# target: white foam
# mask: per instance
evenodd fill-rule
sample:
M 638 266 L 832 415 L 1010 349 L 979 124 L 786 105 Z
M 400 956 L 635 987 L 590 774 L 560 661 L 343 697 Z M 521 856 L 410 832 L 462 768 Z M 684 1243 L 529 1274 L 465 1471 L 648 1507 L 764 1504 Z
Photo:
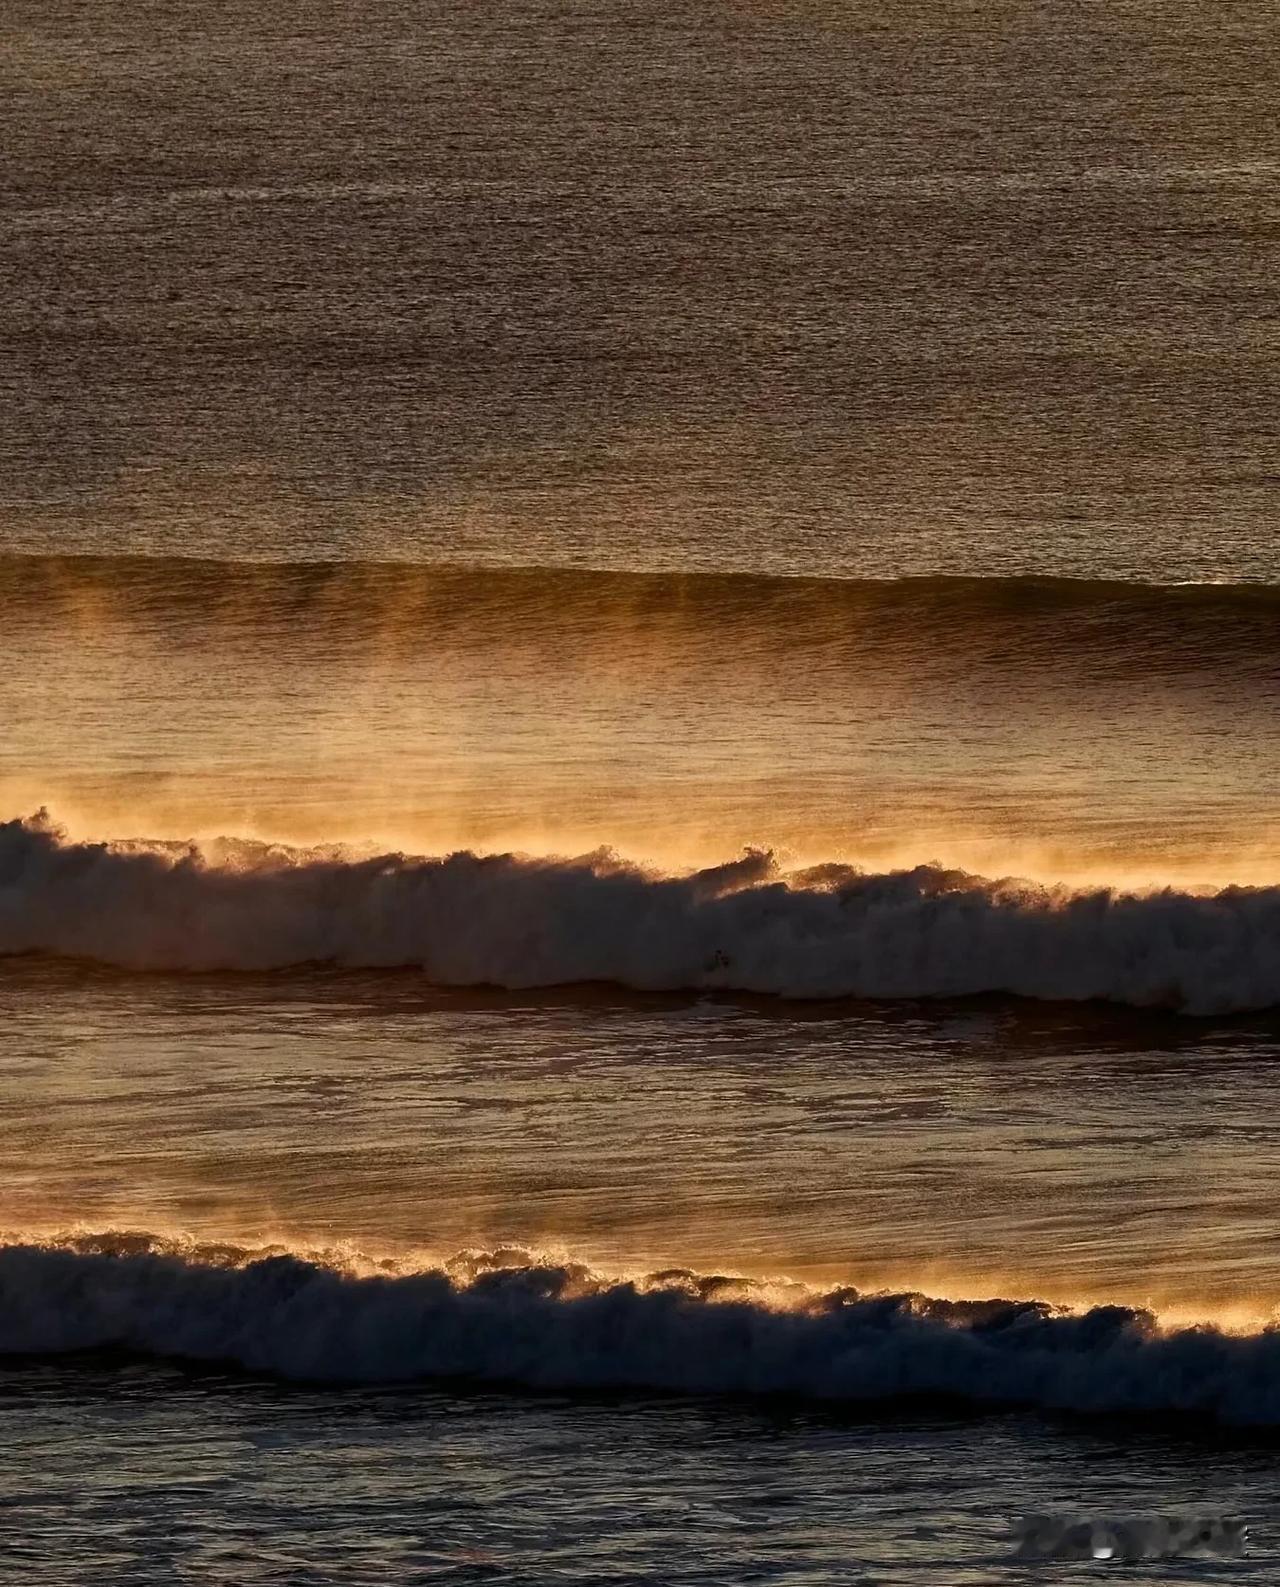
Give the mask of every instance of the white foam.
M 225 841 L 206 851 L 170 844 L 75 843 L 41 816 L 0 824 L 0 954 L 46 953 L 147 970 L 269 969 L 317 963 L 351 967 L 413 966 L 438 984 L 526 988 L 595 981 L 642 989 L 722 989 L 799 998 L 936 998 L 995 992 L 1045 999 L 1096 999 L 1203 1014 L 1263 1008 L 1280 1003 L 1280 887 L 1229 888 L 1216 893 L 1081 891 L 984 878 L 931 865 L 872 875 L 841 865 L 783 875 L 770 854 L 756 851 L 729 865 L 680 876 L 662 876 L 602 852 L 570 860 L 456 853 L 439 859 L 387 855 L 372 859 Z
M 104 1237 L 0 1247 L 0 1354 L 48 1354 L 111 1348 L 152 1356 L 227 1363 L 292 1379 L 326 1382 L 462 1379 L 554 1388 L 624 1388 L 716 1394 L 778 1394 L 834 1401 L 883 1401 L 908 1396 L 951 1396 L 974 1402 L 1107 1412 L 1189 1412 L 1235 1423 L 1280 1424 L 1280 1333 L 1231 1336 L 1206 1328 L 1165 1331 L 1145 1312 L 1110 1306 L 1075 1315 L 1038 1302 L 952 1302 L 908 1294 L 868 1296 L 849 1289 L 824 1293 L 776 1290 L 676 1271 L 636 1282 L 601 1277 L 579 1266 L 548 1266 L 514 1251 L 466 1259 L 416 1274 L 359 1272 L 296 1255 L 264 1256 L 225 1248 L 184 1251 L 152 1237 Z

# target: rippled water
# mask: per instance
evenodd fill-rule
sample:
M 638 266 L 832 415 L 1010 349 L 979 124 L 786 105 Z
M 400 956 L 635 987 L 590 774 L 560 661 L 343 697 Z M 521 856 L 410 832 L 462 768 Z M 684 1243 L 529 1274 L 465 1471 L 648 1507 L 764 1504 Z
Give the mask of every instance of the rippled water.
M 886 10 L 847 0 L 516 0 L 497 8 L 449 0 L 274 8 L 249 0 L 126 8 L 12 0 L 1 92 L 10 158 L 0 178 L 5 309 L 0 525 L 10 548 L 285 554 L 861 575 L 1046 573 L 1153 579 L 1275 579 L 1276 148 L 1265 110 L 1277 87 L 1274 15 L 1257 0 L 1220 14 L 1144 3 L 988 7 L 962 16 L 920 0 Z
M 1038 1423 L 1015 1415 L 975 1422 L 925 1413 L 870 1420 L 804 1409 L 647 1398 L 467 1395 L 389 1389 L 318 1393 L 173 1369 L 50 1366 L 0 1374 L 0 1422 L 10 1454 L 5 1547 L 13 1566 L 57 1587 L 86 1582 L 260 1584 L 607 1581 L 657 1583 L 823 1582 L 988 1584 L 1028 1580 L 1028 1568 L 1009 1563 L 1008 1521 L 1028 1507 L 1180 1507 L 1212 1502 L 1255 1515 L 1271 1505 L 1275 1452 L 1262 1445 L 1189 1443 L 1175 1434 Z M 1160 1584 L 1270 1580 L 1267 1558 L 1129 1566 L 1125 1578 Z M 1078 1579 L 1080 1565 L 1035 1570 L 1034 1580 Z
M 5 1167 L 0 1187 L 7 1222 L 22 1227 L 127 1227 L 395 1251 L 419 1246 L 446 1256 L 467 1245 L 561 1250 L 625 1272 L 679 1266 L 831 1281 L 919 1286 L 934 1292 L 1154 1302 L 1188 1312 L 1268 1313 L 1280 1300 L 1271 1209 L 1278 1146 L 1270 1121 L 1277 1076 L 1275 1022 L 1000 1005 L 785 1008 L 727 1000 L 439 993 L 402 976 L 142 978 L 11 963 L 3 978 Z

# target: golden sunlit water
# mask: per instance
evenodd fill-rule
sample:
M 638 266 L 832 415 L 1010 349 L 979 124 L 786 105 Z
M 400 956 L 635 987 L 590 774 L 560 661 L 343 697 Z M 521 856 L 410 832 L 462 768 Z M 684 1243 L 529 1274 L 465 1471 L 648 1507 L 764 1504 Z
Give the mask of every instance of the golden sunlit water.
M 56 1587 L 403 1587 L 428 1582 L 973 1584 L 1020 1580 L 1007 1523 L 1032 1511 L 1247 1516 L 1248 1556 L 1144 1563 L 1148 1583 L 1273 1579 L 1279 1381 L 1280 541 L 1276 536 L 1277 20 L 1268 5 L 868 6 L 857 0 L 364 0 L 154 0 L 144 7 L 10 0 L 0 18 L 0 1420 L 7 1462 L 0 1577 Z
M 845 859 L 879 868 L 936 861 L 988 874 L 1125 885 L 1268 882 L 1275 876 L 1277 833 L 1271 792 L 1280 769 L 1274 642 L 1280 607 L 1265 590 L 933 579 L 895 583 L 347 565 L 250 566 L 209 563 L 21 559 L 0 565 L 10 616 L 9 733 L 0 755 L 0 792 L 14 815 L 46 805 L 79 836 L 339 841 L 436 853 L 462 846 L 572 855 L 603 846 L 667 867 L 721 863 L 749 847 L 771 848 L 800 865 Z

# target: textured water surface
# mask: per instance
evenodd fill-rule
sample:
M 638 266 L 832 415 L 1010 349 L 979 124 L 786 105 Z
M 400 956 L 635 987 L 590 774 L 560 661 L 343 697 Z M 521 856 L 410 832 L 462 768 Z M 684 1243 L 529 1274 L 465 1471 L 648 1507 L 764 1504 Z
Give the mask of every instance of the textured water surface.
M 1005 1527 L 1028 1509 L 1210 1508 L 1254 1523 L 1249 1559 L 1133 1567 L 1143 1582 L 1268 1580 L 1278 1420 L 1275 1069 L 1280 982 L 1275 102 L 1280 54 L 1270 5 L 868 6 L 857 0 L 405 0 L 104 4 L 7 0 L 0 45 L 0 1403 L 6 1455 L 0 1575 L 65 1587 L 498 1581 L 1016 1582 Z

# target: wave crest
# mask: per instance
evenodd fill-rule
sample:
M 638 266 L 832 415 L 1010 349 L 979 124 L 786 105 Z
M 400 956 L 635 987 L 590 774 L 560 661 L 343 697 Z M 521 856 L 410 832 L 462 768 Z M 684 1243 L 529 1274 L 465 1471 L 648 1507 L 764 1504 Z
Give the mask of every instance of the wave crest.
M 1280 887 L 1230 887 L 1214 893 L 1087 891 L 984 878 L 932 865 L 875 874 L 840 864 L 784 873 L 769 851 L 751 851 L 730 864 L 677 876 L 661 875 L 602 851 L 573 859 L 456 853 L 432 859 L 386 854 L 364 859 L 337 849 L 309 850 L 228 840 L 206 845 L 72 841 L 44 815 L 0 824 L 0 955 L 34 953 L 83 958 L 126 969 L 162 971 L 265 970 L 317 964 L 354 968 L 413 967 L 439 985 L 529 988 L 603 981 L 638 990 L 721 990 L 799 998 L 936 999 L 994 992 L 1050 1000 L 1100 1000 L 1200 1014 L 1262 1009 L 1280 1003 Z
M 821 1293 L 674 1271 L 636 1280 L 603 1277 L 582 1266 L 543 1264 L 526 1252 L 465 1253 L 454 1262 L 421 1272 L 373 1271 L 288 1253 L 265 1254 L 228 1247 L 182 1247 L 143 1234 L 0 1246 L 0 1354 L 42 1355 L 110 1348 L 148 1356 L 234 1364 L 251 1371 L 311 1382 L 480 1381 L 559 1389 L 610 1388 L 718 1394 L 778 1394 L 833 1401 L 880 1401 L 923 1395 L 1094 1412 L 1181 1412 L 1252 1425 L 1280 1423 L 1280 1332 L 1232 1336 L 1207 1327 L 1162 1329 L 1148 1312 L 1113 1305 L 1075 1313 L 1037 1301 L 948 1301 L 911 1293 L 867 1295 L 849 1287 Z

